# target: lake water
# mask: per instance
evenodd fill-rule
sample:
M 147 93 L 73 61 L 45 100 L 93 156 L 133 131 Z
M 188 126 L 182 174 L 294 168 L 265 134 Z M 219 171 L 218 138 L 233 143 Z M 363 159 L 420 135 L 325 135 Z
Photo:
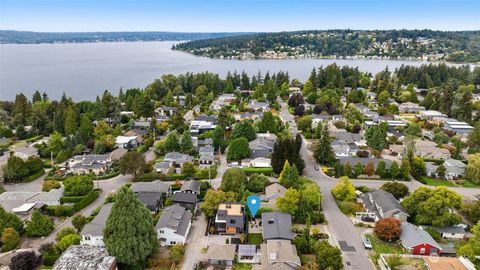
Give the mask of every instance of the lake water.
M 379 72 L 387 66 L 392 70 L 403 64 L 420 65 L 425 62 L 378 60 L 349 60 L 315 59 L 267 60 L 227 60 L 198 57 L 186 53 L 169 50 L 174 42 L 142 42 L 122 43 L 113 43 L 44 44 L 21 45 L 13 44 L 0 44 L 0 100 L 13 100 L 16 94 L 22 92 L 30 98 L 36 90 L 47 93 L 50 98 L 59 98 L 64 91 L 75 100 L 92 100 L 107 89 L 116 94 L 121 87 L 125 89 L 133 87 L 142 88 L 163 74 L 182 74 L 188 71 L 195 72 L 210 71 L 224 76 L 228 71 L 245 71 L 251 75 L 255 74 L 260 70 L 264 75 L 267 71 L 276 72 L 281 70 L 289 72 L 291 78 L 297 78 L 303 81 L 308 77 L 312 68 L 330 64 L 335 62 L 340 65 L 358 66 L 360 70 L 375 73 Z

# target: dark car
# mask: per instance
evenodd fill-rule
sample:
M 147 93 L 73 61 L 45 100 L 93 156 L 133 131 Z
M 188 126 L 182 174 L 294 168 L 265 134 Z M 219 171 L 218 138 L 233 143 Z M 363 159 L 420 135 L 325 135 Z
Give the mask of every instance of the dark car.
M 376 220 L 374 218 L 366 216 L 363 216 L 361 219 L 362 221 L 367 222 L 373 222 Z

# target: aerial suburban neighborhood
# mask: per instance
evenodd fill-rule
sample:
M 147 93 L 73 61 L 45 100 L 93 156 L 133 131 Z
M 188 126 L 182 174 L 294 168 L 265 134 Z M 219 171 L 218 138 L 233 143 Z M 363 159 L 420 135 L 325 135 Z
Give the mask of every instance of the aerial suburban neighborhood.
M 15 264 L 41 264 L 42 269 L 396 269 L 475 269 L 480 266 L 480 119 L 479 70 L 443 65 L 402 66 L 393 71 L 385 70 L 374 75 L 332 64 L 312 70 L 308 80 L 301 82 L 283 72 L 250 75 L 229 72 L 225 80 L 212 73 L 165 75 L 143 89 L 122 89 L 117 97 L 106 91 L 94 101 L 75 102 L 65 94 L 58 102 L 37 91 L 31 99 L 18 93 L 14 102 L 0 102 L 2 122 L 0 126 L 2 179 L 0 190 L 0 264 L 15 270 Z M 254 195 L 260 198 L 258 211 L 247 201 Z

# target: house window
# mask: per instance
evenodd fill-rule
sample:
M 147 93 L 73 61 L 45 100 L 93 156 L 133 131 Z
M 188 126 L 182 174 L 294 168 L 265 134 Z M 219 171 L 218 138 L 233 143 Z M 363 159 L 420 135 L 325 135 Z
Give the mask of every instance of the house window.
M 164 234 L 164 231 L 163 230 L 159 230 L 160 235 L 161 234 Z
M 86 241 L 90 241 L 91 237 L 90 239 L 90 236 L 84 236 L 84 238 Z
M 176 243 L 176 241 L 170 241 L 171 246 L 172 245 L 175 245 Z
M 421 254 L 424 254 L 425 252 L 425 248 L 421 248 L 420 251 Z
M 235 219 L 231 219 L 230 222 L 232 224 L 236 224 L 236 220 Z

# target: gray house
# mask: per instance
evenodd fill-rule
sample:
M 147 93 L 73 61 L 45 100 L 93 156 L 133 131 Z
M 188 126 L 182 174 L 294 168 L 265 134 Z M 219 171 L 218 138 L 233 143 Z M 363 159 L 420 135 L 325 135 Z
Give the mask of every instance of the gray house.
M 190 193 L 176 192 L 173 197 L 173 199 L 172 201 L 174 205 L 179 205 L 189 210 L 195 210 L 196 206 L 197 199 L 197 195 L 193 193 Z
M 164 198 L 172 193 L 170 185 L 164 183 L 159 180 L 156 180 L 152 182 L 142 182 L 134 183 L 132 186 L 133 191 L 135 192 L 140 200 L 150 211 L 155 212 L 163 205 Z
M 258 133 L 256 139 L 253 139 L 255 140 L 249 142 L 249 147 L 251 151 L 251 155 L 250 157 L 254 159 L 255 158 L 261 157 L 268 158 L 271 156 L 277 137 L 275 134 L 265 133 Z
M 243 233 L 245 230 L 245 218 L 244 214 L 245 210 L 245 206 L 240 203 L 221 203 L 218 208 L 217 213 L 215 219 L 215 225 L 218 232 L 223 233 L 230 234 L 234 234 Z
M 408 214 L 397 199 L 390 193 L 380 189 L 374 191 L 362 194 L 359 198 L 365 209 L 370 213 L 374 213 L 377 219 L 388 218 L 393 217 L 397 219 L 401 222 L 405 222 L 408 218 Z
M 277 212 L 268 212 L 266 213 L 262 213 L 262 235 L 264 240 L 274 239 L 279 240 L 291 240 L 295 237 L 291 229 L 292 226 L 291 215 L 287 213 Z
M 184 182 L 180 190 L 181 192 L 186 193 L 193 193 L 197 195 L 201 194 L 200 193 L 200 182 L 198 181 L 193 180 L 189 180 Z

